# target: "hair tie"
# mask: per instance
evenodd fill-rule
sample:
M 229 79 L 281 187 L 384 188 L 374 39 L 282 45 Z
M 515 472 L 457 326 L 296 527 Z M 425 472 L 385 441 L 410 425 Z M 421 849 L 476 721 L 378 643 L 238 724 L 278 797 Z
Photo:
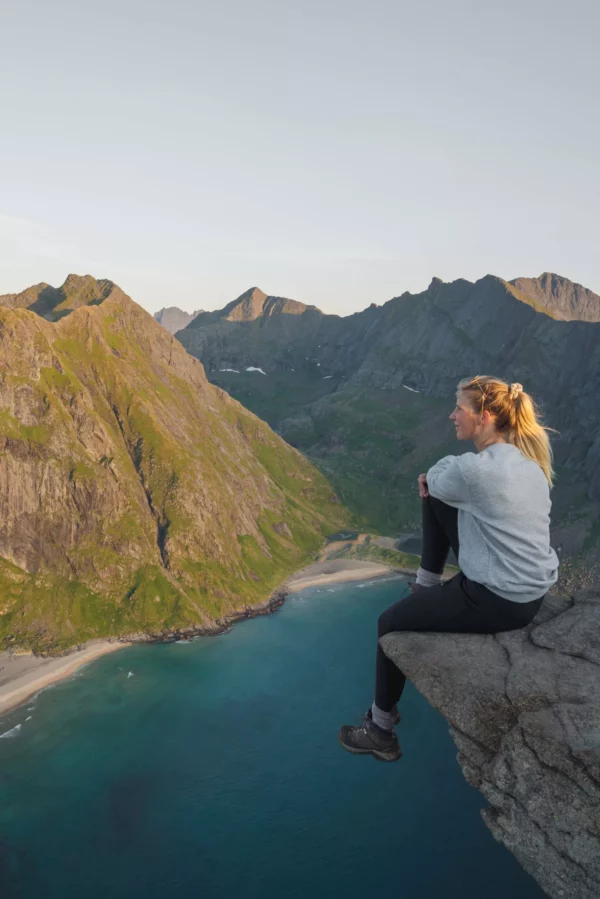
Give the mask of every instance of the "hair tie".
M 509 387 L 509 397 L 514 401 L 523 391 L 523 386 L 519 383 L 511 383 Z

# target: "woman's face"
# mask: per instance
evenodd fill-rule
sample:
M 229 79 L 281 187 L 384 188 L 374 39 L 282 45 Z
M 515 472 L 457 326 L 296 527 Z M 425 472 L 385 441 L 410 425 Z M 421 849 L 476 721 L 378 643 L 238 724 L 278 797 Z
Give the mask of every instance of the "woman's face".
M 456 407 L 449 416 L 455 425 L 456 435 L 459 440 L 473 440 L 480 427 L 480 417 L 476 414 L 471 405 L 466 394 L 460 392 L 457 394 Z

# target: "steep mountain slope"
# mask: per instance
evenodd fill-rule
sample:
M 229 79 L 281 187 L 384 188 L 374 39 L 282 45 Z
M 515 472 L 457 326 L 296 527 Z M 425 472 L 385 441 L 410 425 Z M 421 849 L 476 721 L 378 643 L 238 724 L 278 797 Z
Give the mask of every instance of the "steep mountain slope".
M 94 636 L 207 624 L 237 608 L 265 599 L 286 574 L 301 565 L 323 538 L 346 521 L 346 515 L 325 479 L 297 452 L 275 435 L 269 427 L 208 381 L 203 368 L 150 316 L 113 285 L 99 305 L 84 305 L 52 324 L 29 310 L 0 308 L 0 639 L 5 645 L 62 646 Z M 106 281 L 89 286 L 88 296 L 105 290 Z
M 165 307 L 153 314 L 154 318 L 168 331 L 173 334 L 184 328 L 199 314 L 204 310 L 197 310 L 191 313 L 186 312 L 176 307 Z
M 560 478 L 554 501 L 559 531 L 555 538 L 570 553 L 585 544 L 588 549 L 597 539 L 600 490 L 600 324 L 584 321 L 558 321 L 554 309 L 542 313 L 540 301 L 499 278 L 488 276 L 473 284 L 462 279 L 447 285 L 437 279 L 420 295 L 406 294 L 343 319 L 312 310 L 293 316 L 280 316 L 284 323 L 263 317 L 216 331 L 200 324 L 176 334 L 189 350 L 205 362 L 209 376 L 262 416 L 290 442 L 308 454 L 332 480 L 343 501 L 350 505 L 362 525 L 389 531 L 417 525 L 418 503 L 414 495 L 414 477 L 441 450 L 459 452 L 467 448 L 455 443 L 447 423 L 457 380 L 471 373 L 490 373 L 521 382 L 540 402 L 548 424 L 558 430 L 554 442 Z M 243 371 L 249 366 L 263 368 L 267 378 Z M 585 303 L 575 311 L 582 316 L 587 314 Z
M 520 294 L 535 301 L 541 309 L 561 320 L 570 321 L 576 320 L 581 321 L 596 322 L 600 321 L 600 296 L 582 286 L 556 274 L 544 273 L 538 278 L 518 278 L 508 283 Z

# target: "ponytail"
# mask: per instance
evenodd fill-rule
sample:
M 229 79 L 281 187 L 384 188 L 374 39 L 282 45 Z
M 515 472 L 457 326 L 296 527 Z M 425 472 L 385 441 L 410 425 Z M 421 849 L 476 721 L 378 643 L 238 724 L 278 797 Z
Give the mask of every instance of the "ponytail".
M 526 458 L 537 463 L 544 473 L 551 487 L 554 475 L 552 465 L 552 450 L 548 434 L 550 429 L 541 424 L 536 406 L 531 396 L 523 391 L 522 385 L 518 383 L 508 384 L 502 380 L 487 376 L 477 376 L 460 381 L 458 386 L 459 390 L 467 395 L 474 410 L 480 414 L 487 410 L 494 416 L 497 430 L 505 434 L 508 442 L 516 446 Z

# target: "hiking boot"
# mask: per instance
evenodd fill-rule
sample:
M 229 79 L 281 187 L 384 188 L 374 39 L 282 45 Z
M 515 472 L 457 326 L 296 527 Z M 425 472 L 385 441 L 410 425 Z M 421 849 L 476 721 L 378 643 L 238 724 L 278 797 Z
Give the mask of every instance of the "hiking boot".
M 372 754 L 376 759 L 389 762 L 399 760 L 402 754 L 396 735 L 392 732 L 388 732 L 376 726 L 367 713 L 358 726 L 352 726 L 346 725 L 341 727 L 338 735 L 339 741 L 346 751 L 356 754 Z

